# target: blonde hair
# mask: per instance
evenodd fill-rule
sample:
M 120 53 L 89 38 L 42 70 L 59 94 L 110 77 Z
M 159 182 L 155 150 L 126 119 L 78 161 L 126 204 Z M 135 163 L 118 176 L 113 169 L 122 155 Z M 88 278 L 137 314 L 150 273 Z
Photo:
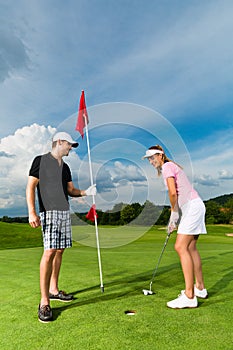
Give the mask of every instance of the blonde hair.
M 171 162 L 175 164 L 182 169 L 183 169 L 180 165 L 169 158 L 167 156 L 165 153 L 164 149 L 159 145 L 154 145 L 156 146 L 152 146 L 148 149 L 151 150 L 159 150 L 163 152 L 162 157 L 163 161 L 166 162 Z M 160 166 L 158 169 L 157 167 L 158 175 L 159 176 L 160 176 L 162 172 L 162 168 Z

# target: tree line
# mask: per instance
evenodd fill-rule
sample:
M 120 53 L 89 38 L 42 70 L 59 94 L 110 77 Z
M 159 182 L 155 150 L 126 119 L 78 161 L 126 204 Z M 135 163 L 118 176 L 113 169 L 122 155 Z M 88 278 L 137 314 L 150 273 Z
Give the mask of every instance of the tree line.
M 156 205 L 149 201 L 147 201 L 143 204 L 137 203 L 128 204 L 124 203 L 115 204 L 112 209 L 107 211 L 97 210 L 98 220 L 98 225 L 120 225 L 131 224 L 147 226 L 155 225 L 167 225 L 170 215 L 170 206 L 164 206 Z M 233 224 L 233 194 L 220 196 L 206 201 L 204 201 L 206 208 L 206 224 Z M 86 213 L 74 213 L 72 216 L 72 223 L 79 225 L 86 223 L 93 224 L 93 223 L 86 219 Z M 0 221 L 11 223 L 13 222 L 18 223 L 28 223 L 28 217 L 13 217 L 3 216 Z
M 150 201 L 146 201 L 142 206 L 140 203 L 134 203 L 130 204 L 122 203 L 115 204 L 114 207 L 110 210 L 105 211 L 97 210 L 98 224 L 103 225 L 121 225 L 130 224 L 146 226 L 150 226 L 155 224 L 160 225 L 164 225 L 168 220 L 170 215 L 170 211 L 169 207 L 157 206 Z M 86 213 L 74 213 L 81 221 L 86 222 L 93 224 L 93 223 L 86 219 Z M 77 223 L 80 224 L 80 222 Z
M 109 210 L 104 212 L 97 210 L 98 220 L 99 225 L 123 225 L 131 223 L 144 226 L 151 225 L 167 225 L 170 215 L 170 206 L 157 206 L 147 200 L 142 206 L 138 203 L 128 204 L 120 203 L 115 205 L 112 210 Z M 205 218 L 206 224 L 233 224 L 233 193 L 232 198 L 227 196 L 224 198 L 226 199 L 225 203 L 222 203 L 221 200 L 211 199 L 207 201 L 204 201 L 206 208 L 206 214 Z M 90 222 L 86 219 L 85 214 L 75 213 L 82 221 L 86 221 Z M 218 198 L 222 198 L 222 196 Z

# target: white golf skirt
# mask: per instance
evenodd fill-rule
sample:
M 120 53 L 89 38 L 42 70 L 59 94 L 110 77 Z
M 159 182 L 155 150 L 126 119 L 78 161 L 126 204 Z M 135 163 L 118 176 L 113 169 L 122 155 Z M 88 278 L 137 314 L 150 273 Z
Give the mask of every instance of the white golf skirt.
M 178 228 L 177 233 L 180 234 L 194 235 L 205 234 L 207 233 L 205 223 L 205 206 L 203 202 L 199 197 L 188 202 L 181 207 L 181 211 L 182 213 L 180 222 Z

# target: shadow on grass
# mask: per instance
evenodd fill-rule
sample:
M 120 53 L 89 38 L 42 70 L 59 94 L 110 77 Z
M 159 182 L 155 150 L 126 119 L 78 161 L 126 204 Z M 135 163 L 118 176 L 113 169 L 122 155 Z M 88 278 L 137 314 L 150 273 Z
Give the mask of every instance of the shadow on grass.
M 233 271 L 232 267 L 229 267 L 221 272 L 221 278 L 217 280 L 215 284 L 210 288 L 208 288 L 208 303 L 204 304 L 204 302 L 200 300 L 199 299 L 199 303 L 200 307 L 203 303 L 203 306 L 207 307 L 213 304 L 232 300 L 232 292 L 228 292 L 224 291 L 233 280 Z M 212 262 L 215 258 L 217 260 L 219 256 L 225 256 L 231 254 L 232 256 L 233 252 L 233 251 L 228 252 L 220 253 L 218 255 L 202 259 L 202 261 L 211 260 Z M 213 263 L 213 274 L 214 272 L 214 268 L 215 268 Z M 229 296 L 226 295 L 229 293 Z
M 98 291 L 100 294 L 91 298 L 80 301 L 76 298 L 69 304 L 66 303 L 59 307 L 53 307 L 53 314 L 54 320 L 58 318 L 62 312 L 66 310 L 76 308 L 85 305 L 93 304 L 102 302 L 110 300 L 119 299 L 123 297 L 130 297 L 142 293 L 142 289 L 149 288 L 149 284 L 151 280 L 152 276 L 152 272 L 150 271 L 131 276 L 125 276 L 123 277 L 105 284 L 105 292 L 103 293 L 100 292 L 100 286 L 98 285 L 90 287 L 84 289 L 71 292 L 71 294 L 75 295 L 87 292 L 94 291 Z M 180 265 L 177 263 L 171 265 L 165 266 L 160 268 L 155 278 L 161 277 L 161 275 L 165 274 L 175 269 L 180 269 Z M 107 289 L 119 285 L 120 289 L 119 288 L 112 292 Z M 122 271 L 117 274 L 119 276 L 126 271 Z
M 93 291 L 99 292 L 100 294 L 90 298 L 80 301 L 76 297 L 71 303 L 62 305 L 61 307 L 54 307 L 53 310 L 54 319 L 57 319 L 63 311 L 86 305 L 98 303 L 106 301 L 128 297 L 142 293 L 142 289 L 149 288 L 149 284 L 153 275 L 153 271 L 148 271 L 135 275 L 118 278 L 117 277 L 128 272 L 126 271 L 121 271 L 110 276 L 118 279 L 105 283 L 105 293 L 100 293 L 100 286 L 98 285 L 92 286 L 84 289 L 71 292 L 74 295 L 80 294 Z M 232 267 L 222 272 L 227 272 L 210 288 L 208 288 L 209 299 L 207 304 L 204 300 L 199 300 L 199 306 L 207 307 L 213 304 L 232 299 L 230 294 L 228 299 L 226 299 L 226 294 L 223 290 L 233 281 L 233 272 Z M 167 266 L 159 267 L 158 271 L 154 279 L 153 286 L 156 279 L 160 278 L 160 285 L 161 283 L 161 276 L 166 275 L 168 272 L 177 282 L 177 273 L 181 273 L 182 277 L 181 267 L 179 262 Z M 210 261 L 217 258 L 217 256 L 213 256 L 202 259 L 202 261 Z M 113 292 L 107 290 L 114 286 L 120 286 Z M 233 252 L 227 252 L 221 253 L 219 255 L 233 254 Z M 168 280 L 169 284 L 173 283 L 171 279 Z
M 228 287 L 229 283 L 231 283 L 233 280 L 233 272 L 232 268 L 228 268 L 230 269 L 224 270 L 228 272 L 223 275 L 222 275 L 221 279 L 216 282 L 209 290 L 209 294 L 212 296 L 218 296 L 223 295 L 223 296 L 222 300 L 224 301 L 228 300 L 226 298 L 226 293 L 224 293 L 224 289 Z M 230 297 L 229 295 L 229 300 L 232 300 L 232 293 Z M 219 298 L 217 299 L 220 301 L 221 301 Z

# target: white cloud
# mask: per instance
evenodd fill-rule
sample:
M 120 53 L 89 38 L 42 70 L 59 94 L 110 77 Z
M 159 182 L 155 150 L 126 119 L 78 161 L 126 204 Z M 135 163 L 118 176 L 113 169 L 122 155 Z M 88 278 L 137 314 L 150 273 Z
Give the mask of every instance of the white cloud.
M 195 187 L 199 192 L 203 199 L 213 198 L 223 194 L 228 194 L 233 192 L 233 186 L 232 165 L 229 160 L 232 158 L 233 150 L 232 138 L 233 136 L 233 129 L 229 128 L 228 130 L 216 130 L 213 134 L 202 139 L 194 139 L 192 143 L 191 157 L 195 183 Z
M 220 171 L 219 172 L 219 179 L 228 180 L 232 180 L 233 178 L 233 173 L 230 171 L 224 169 Z
M 1 139 L 0 148 L 0 165 L 1 163 L 0 180 L 1 185 L 0 188 L 0 209 L 10 209 L 17 207 L 25 208 L 25 191 L 29 169 L 33 159 L 37 155 L 44 153 L 49 150 L 49 142 L 51 145 L 51 135 L 57 130 L 49 126 L 47 127 L 34 124 L 33 125 L 24 127 L 16 131 L 14 135 L 10 135 Z
M 196 176 L 194 179 L 194 183 L 206 186 L 219 186 L 219 183 L 209 175 L 206 175 L 204 174 L 200 176 Z
M 138 202 L 143 203 L 146 201 L 148 192 L 146 178 L 139 167 L 135 164 L 129 164 L 129 161 L 114 161 L 116 162 L 99 165 L 99 167 L 96 178 L 98 192 L 97 199 L 97 204 L 105 210 L 110 209 L 116 204 L 121 202 L 126 203 Z
M 135 202 L 143 203 L 147 200 L 148 189 L 147 180 L 145 175 L 137 165 L 128 164 L 132 162 L 124 159 L 124 163 L 120 161 L 110 162 L 106 163 L 105 154 L 104 152 L 102 160 L 98 156 L 98 163 L 92 160 L 92 165 L 94 181 L 97 185 L 97 191 L 96 202 L 97 208 L 104 210 L 111 209 L 116 204 L 120 202 L 128 203 Z M 85 158 L 80 162 L 77 163 L 77 160 L 72 161 L 70 157 L 69 157 L 66 162 L 71 165 L 73 179 L 76 187 L 78 183 L 79 188 L 85 188 L 90 185 L 89 164 Z M 83 200 L 90 206 L 91 204 L 91 199 L 87 197 Z M 112 149 L 108 156 L 113 157 L 113 149 Z M 119 150 L 118 148 L 114 150 L 119 154 Z
M 126 165 L 119 161 L 116 161 L 110 171 L 112 178 L 114 183 L 118 183 L 120 181 L 124 180 L 127 182 L 133 182 L 131 183 L 140 182 L 144 182 L 146 179 L 139 168 L 136 166 L 131 164 L 127 165 Z

